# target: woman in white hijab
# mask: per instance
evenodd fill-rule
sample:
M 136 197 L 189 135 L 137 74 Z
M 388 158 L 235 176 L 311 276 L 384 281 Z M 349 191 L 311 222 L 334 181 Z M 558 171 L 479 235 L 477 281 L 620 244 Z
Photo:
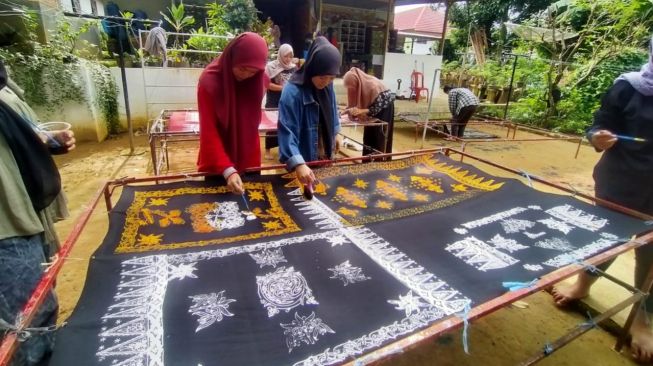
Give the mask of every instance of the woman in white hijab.
M 284 44 L 280 46 L 276 60 L 269 62 L 266 67 L 266 73 L 270 79 L 270 82 L 266 96 L 265 108 L 278 108 L 281 92 L 284 85 L 290 78 L 293 73 L 297 70 L 297 65 L 292 46 L 288 44 Z M 273 159 L 269 150 L 278 146 L 277 137 L 268 135 L 265 140 L 265 159 Z

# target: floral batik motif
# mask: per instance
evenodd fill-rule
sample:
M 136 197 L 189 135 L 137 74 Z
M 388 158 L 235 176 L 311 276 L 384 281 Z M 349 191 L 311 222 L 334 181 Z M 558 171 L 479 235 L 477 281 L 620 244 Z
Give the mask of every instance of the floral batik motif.
M 133 188 L 133 200 L 126 210 L 125 224 L 116 252 L 121 253 L 143 252 L 156 250 L 198 247 L 281 235 L 300 231 L 300 228 L 282 207 L 272 188 L 272 183 L 244 182 L 246 194 L 241 198 L 233 195 L 226 186 L 188 186 L 181 184 L 172 184 L 163 189 L 158 186 Z

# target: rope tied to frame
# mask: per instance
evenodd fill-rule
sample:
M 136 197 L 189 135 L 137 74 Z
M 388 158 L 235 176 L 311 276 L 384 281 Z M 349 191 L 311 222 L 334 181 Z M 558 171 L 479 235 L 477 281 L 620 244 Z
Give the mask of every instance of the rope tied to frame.
M 520 282 L 510 281 L 502 282 L 502 286 L 510 291 L 515 291 L 523 289 L 532 287 L 538 282 L 539 278 L 536 278 L 528 282 Z
M 42 334 L 51 333 L 56 331 L 67 324 L 65 322 L 60 325 L 53 325 L 45 327 L 29 327 L 20 329 L 16 326 L 11 324 L 4 320 L 5 319 L 0 318 L 0 329 L 3 334 L 8 334 L 12 333 L 16 335 L 19 342 L 24 342 L 30 338 L 35 335 Z
M 591 315 L 589 311 L 587 313 L 588 319 L 587 321 L 580 324 L 581 326 L 591 328 L 595 328 L 598 326 L 596 322 Z
M 463 320 L 463 326 L 462 339 L 464 352 L 469 355 L 470 354 L 469 349 L 468 335 L 469 325 L 469 314 L 471 310 L 470 302 L 467 302 L 462 312 L 454 314 Z
M 519 170 L 519 174 L 526 178 L 528 182 L 528 184 L 532 189 L 533 187 L 533 183 L 531 177 L 531 175 L 527 172 L 523 170 Z
M 568 183 L 567 182 L 567 186 L 573 191 L 572 198 L 575 198 L 578 194 L 579 193 L 577 189 L 572 185 Z
M 543 352 L 545 356 L 548 356 L 553 353 L 554 349 L 552 345 L 550 343 L 546 343 L 543 349 Z

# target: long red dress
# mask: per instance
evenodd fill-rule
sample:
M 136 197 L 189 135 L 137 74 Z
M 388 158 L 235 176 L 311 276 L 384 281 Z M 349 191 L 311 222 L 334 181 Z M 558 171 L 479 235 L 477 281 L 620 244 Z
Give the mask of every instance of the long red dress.
M 197 93 L 200 124 L 200 147 L 198 157 L 198 171 L 219 174 L 232 167 L 241 173 L 247 168 L 260 166 L 261 158 L 258 128 L 261 118 L 261 103 L 269 81 L 264 72 L 267 59 L 267 45 L 264 39 L 254 33 L 246 32 L 232 40 L 219 57 L 206 67 L 199 80 Z M 240 82 L 235 79 L 232 68 L 238 66 L 252 67 L 260 70 L 253 76 Z

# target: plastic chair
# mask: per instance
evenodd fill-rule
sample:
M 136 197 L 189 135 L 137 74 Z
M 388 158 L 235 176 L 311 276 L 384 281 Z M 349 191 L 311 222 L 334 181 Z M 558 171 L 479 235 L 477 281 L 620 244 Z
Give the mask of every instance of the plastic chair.
M 429 95 L 429 89 L 424 86 L 424 77 L 422 72 L 413 71 L 411 75 L 411 97 L 415 97 L 416 103 L 419 103 L 419 100 L 422 94 L 422 92 L 426 91 L 426 97 L 428 101 Z

